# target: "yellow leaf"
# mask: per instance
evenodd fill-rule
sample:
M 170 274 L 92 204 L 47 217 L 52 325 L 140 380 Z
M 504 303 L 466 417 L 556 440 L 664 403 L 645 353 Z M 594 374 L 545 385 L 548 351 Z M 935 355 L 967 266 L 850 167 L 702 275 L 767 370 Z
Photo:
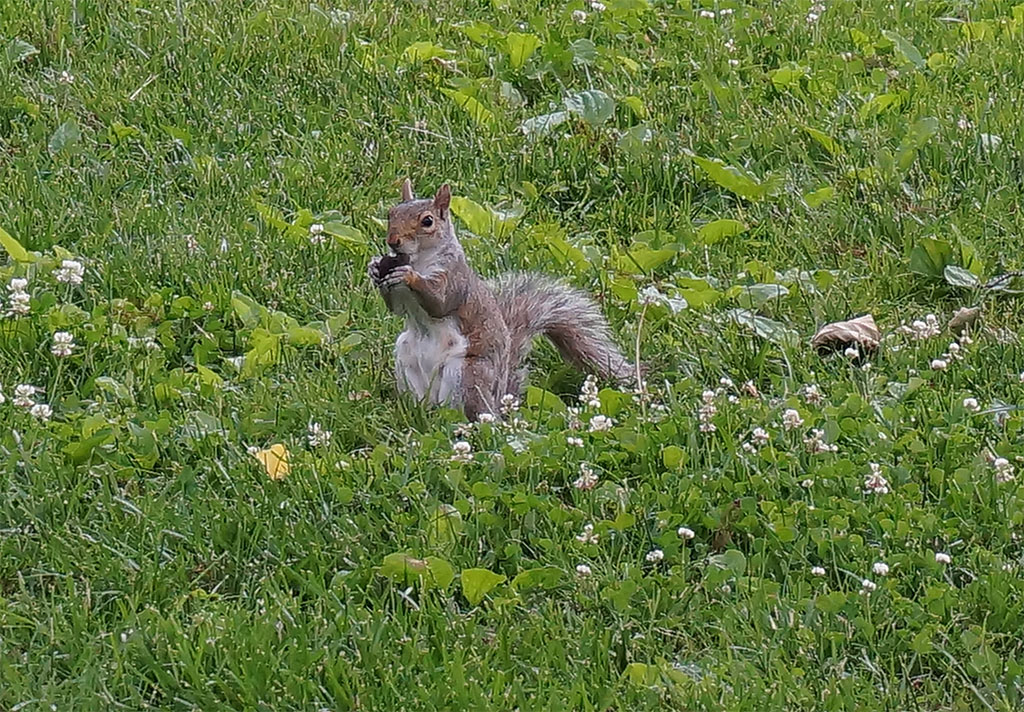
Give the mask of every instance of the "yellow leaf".
M 257 451 L 254 455 L 262 464 L 266 470 L 269 478 L 276 481 L 283 480 L 287 475 L 290 467 L 288 461 L 289 454 L 285 445 L 278 443 L 271 446 L 269 449 Z

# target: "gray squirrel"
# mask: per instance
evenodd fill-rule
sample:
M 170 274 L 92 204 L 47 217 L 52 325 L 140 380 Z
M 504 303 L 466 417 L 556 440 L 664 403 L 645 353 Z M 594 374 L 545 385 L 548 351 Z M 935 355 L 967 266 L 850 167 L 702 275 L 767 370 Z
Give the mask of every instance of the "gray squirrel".
M 406 178 L 401 189 L 402 202 L 389 210 L 387 244 L 393 254 L 373 257 L 367 269 L 390 311 L 405 317 L 406 324 L 395 345 L 395 371 L 398 388 L 434 405 L 462 407 L 468 420 L 477 421 L 482 414 L 500 417 L 500 401 L 505 394 L 519 395 L 528 373 L 525 361 L 535 336 L 544 334 L 568 362 L 622 385 L 636 384 L 636 370 L 612 340 L 609 326 L 596 303 L 583 293 L 543 274 L 512 272 L 488 283 L 469 266 L 454 228 L 450 207 L 451 192 L 448 184 L 442 185 L 433 199 L 415 199 L 410 181 Z

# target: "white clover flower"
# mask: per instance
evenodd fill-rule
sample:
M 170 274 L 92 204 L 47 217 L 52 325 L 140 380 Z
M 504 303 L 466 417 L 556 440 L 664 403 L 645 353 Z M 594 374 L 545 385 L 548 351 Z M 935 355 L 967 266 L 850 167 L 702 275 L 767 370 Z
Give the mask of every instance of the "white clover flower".
M 84 268 L 80 261 L 72 260 L 63 260 L 60 268 L 54 270 L 53 275 L 56 281 L 74 286 L 81 285 L 83 281 L 84 273 Z
M 308 426 L 307 440 L 310 447 L 316 448 L 329 445 L 332 437 L 332 432 L 322 428 L 320 423 L 316 422 L 311 422 Z
M 13 293 L 26 291 L 28 280 L 24 278 L 12 278 L 8 285 L 8 290 Z
M 659 562 L 664 559 L 664 552 L 659 549 L 654 549 L 646 554 L 646 561 L 653 563 Z
M 579 576 L 589 576 L 593 573 L 591 567 L 585 564 L 578 564 L 575 570 Z
M 676 531 L 679 537 L 685 540 L 692 540 L 695 536 L 695 532 L 691 529 L 687 527 L 681 527 Z
M 770 439 L 770 435 L 768 431 L 761 427 L 755 427 L 752 432 L 751 436 L 755 444 L 759 446 L 763 445 L 769 442 Z
M 580 463 L 579 467 L 580 475 L 574 482 L 574 487 L 579 490 L 585 491 L 593 489 L 596 485 L 599 479 L 597 475 L 587 463 Z
M 20 384 L 15 387 L 14 392 L 13 403 L 15 406 L 28 409 L 35 405 L 33 397 L 40 389 L 28 384 Z
M 786 409 L 783 414 L 782 422 L 785 429 L 790 430 L 801 427 L 803 425 L 804 421 L 797 410 L 793 409 Z
M 586 544 L 597 544 L 600 536 L 594 533 L 594 524 L 589 523 L 584 526 L 583 532 L 576 537 L 577 541 Z
M 838 452 L 838 446 L 825 442 L 824 437 L 824 431 L 819 429 L 812 429 L 810 435 L 804 438 L 804 443 L 808 452 L 812 454 L 816 454 L 834 452 Z
M 844 351 L 844 356 L 848 359 L 852 360 L 858 358 L 860 354 L 859 350 L 854 346 L 848 346 Z
M 714 19 L 716 16 L 716 12 L 709 10 L 701 10 L 699 13 L 699 17 L 706 19 Z
M 870 463 L 871 473 L 865 479 L 864 488 L 865 486 L 865 493 L 886 494 L 889 492 L 889 483 L 882 474 L 880 465 L 876 463 Z
M 882 562 L 874 562 L 872 569 L 873 573 L 878 576 L 885 576 L 889 574 L 890 568 L 886 563 Z
M 806 489 L 808 489 L 813 486 L 815 480 L 808 478 L 806 479 L 805 479 L 801 482 L 801 486 Z
M 937 358 L 932 360 L 930 364 L 931 369 L 935 371 L 942 371 L 946 370 L 948 366 L 948 362 L 946 360 Z
M 811 574 L 815 576 L 826 576 L 826 571 L 823 567 L 819 566 L 815 566 L 811 568 Z
M 70 73 L 66 70 L 62 70 L 62 71 L 58 78 L 58 82 L 63 84 L 67 84 L 69 85 L 75 83 L 75 77 Z
M 516 396 L 512 394 L 505 394 L 500 401 L 500 406 L 502 414 L 507 416 L 508 415 L 519 410 L 520 406 L 520 402 Z
M 729 377 L 723 377 L 719 379 L 719 384 L 724 388 L 730 389 L 734 388 L 734 383 Z
M 478 415 L 478 421 L 483 424 L 492 424 L 496 421 L 496 417 L 491 413 L 484 412 Z
M 593 11 L 598 12 L 603 12 L 606 10 L 606 6 L 602 3 L 595 0 L 588 0 L 590 6 Z
M 839 56 L 845 62 L 849 62 L 853 60 L 854 56 L 852 52 L 845 51 L 847 52 L 841 52 Z
M 752 380 L 748 380 L 743 384 L 742 389 L 743 393 L 751 397 L 755 398 L 759 398 L 760 394 L 759 390 L 756 385 Z
M 585 11 L 577 9 L 572 12 L 572 19 L 578 23 L 582 23 L 586 22 L 587 18 L 587 14 Z
M 610 418 L 604 415 L 594 415 L 589 422 L 589 432 L 600 432 L 609 431 L 615 422 Z
M 566 440 L 567 441 L 567 445 L 575 447 L 583 447 L 584 445 L 582 438 L 572 436 L 568 436 Z
M 32 406 L 29 411 L 32 416 L 43 422 L 49 420 L 52 415 L 52 408 L 47 404 L 38 403 Z
M 972 122 L 965 117 L 960 117 L 957 122 L 957 127 L 960 131 L 964 132 L 968 131 L 973 128 Z
M 733 14 L 735 9 L 729 8 L 725 8 L 718 12 L 719 17 L 725 17 Z
M 10 295 L 10 301 L 8 309 L 8 314 L 12 316 L 23 316 L 28 315 L 31 309 L 30 302 L 31 296 L 26 292 L 15 292 Z
M 587 408 L 595 409 L 600 408 L 599 392 L 597 380 L 596 376 L 592 375 L 588 375 L 582 385 L 578 399 L 580 403 L 585 404 Z
M 924 320 L 915 320 L 908 326 L 902 326 L 897 331 L 901 333 L 909 334 L 915 340 L 924 340 L 938 336 L 941 332 L 937 317 L 933 314 L 927 314 Z
M 323 225 L 318 223 L 310 224 L 309 231 L 309 242 L 314 245 L 321 245 L 327 242 L 328 236 L 324 229 Z
M 202 306 L 203 310 L 209 312 L 209 311 L 213 311 L 215 309 L 215 305 L 211 302 L 210 301 L 206 301 Z
M 51 352 L 54 356 L 61 357 L 67 357 L 71 355 L 75 347 L 73 334 L 65 331 L 58 331 L 53 334 L 52 341 Z
M 951 558 L 949 554 L 942 552 L 937 552 L 934 554 L 934 558 L 937 563 L 944 564 L 951 564 Z
M 876 590 L 877 590 L 877 584 L 872 581 L 867 579 L 863 579 L 861 583 L 861 593 L 867 595 Z
M 963 407 L 967 410 L 974 412 L 980 411 L 980 406 L 976 398 L 968 397 L 963 400 Z
M 1014 480 L 1014 466 L 1005 458 L 1000 457 L 995 459 L 994 459 L 992 463 L 996 473 L 996 481 L 1001 484 Z
M 728 60 L 728 64 L 732 67 L 736 67 L 740 65 L 740 60 L 732 58 Z
M 807 403 L 813 405 L 820 404 L 823 400 L 823 396 L 818 385 L 814 384 L 807 384 L 801 389 Z
M 472 452 L 472 448 L 469 442 L 461 440 L 455 442 L 452 447 L 453 453 L 450 459 L 453 462 L 467 463 L 473 461 Z

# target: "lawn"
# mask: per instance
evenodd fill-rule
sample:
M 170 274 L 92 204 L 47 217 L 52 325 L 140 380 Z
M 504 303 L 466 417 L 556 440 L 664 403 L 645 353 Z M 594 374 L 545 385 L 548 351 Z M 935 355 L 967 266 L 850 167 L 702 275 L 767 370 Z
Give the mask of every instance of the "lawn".
M 304 2 L 296 0 L 0 0 L 0 710 L 731 710 L 1024 710 L 1024 374 L 1024 278 L 1024 5 L 1007 2 L 674 2 L 667 0 Z M 423 195 L 450 181 L 458 230 L 470 261 L 483 275 L 528 268 L 556 274 L 599 298 L 622 347 L 650 368 L 643 393 L 617 391 L 570 370 L 547 344 L 535 349 L 530 387 L 498 423 L 467 426 L 459 412 L 428 409 L 395 393 L 390 350 L 401 327 L 366 278 L 367 261 L 384 250 L 384 221 L 406 175 Z M 823 324 L 868 314 L 878 323 L 881 345 L 818 353 L 810 339 Z

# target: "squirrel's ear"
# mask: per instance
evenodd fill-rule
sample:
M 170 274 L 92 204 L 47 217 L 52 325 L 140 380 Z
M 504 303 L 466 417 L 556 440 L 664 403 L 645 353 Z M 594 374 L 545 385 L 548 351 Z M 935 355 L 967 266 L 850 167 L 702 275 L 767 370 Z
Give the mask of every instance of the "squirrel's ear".
M 439 189 L 434 198 L 434 205 L 437 210 L 443 214 L 447 212 L 450 204 L 451 196 L 451 192 L 449 184 L 445 183 Z
M 403 202 L 408 202 L 414 200 L 413 190 L 411 180 L 407 177 L 403 182 L 401 188 L 401 195 Z

